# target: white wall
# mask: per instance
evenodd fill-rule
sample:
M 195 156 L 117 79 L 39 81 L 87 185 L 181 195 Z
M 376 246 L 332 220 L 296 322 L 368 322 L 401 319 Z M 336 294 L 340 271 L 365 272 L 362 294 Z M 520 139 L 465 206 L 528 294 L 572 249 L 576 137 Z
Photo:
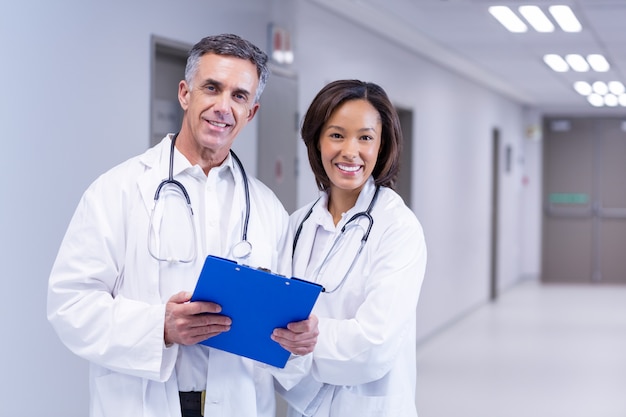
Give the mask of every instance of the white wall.
M 225 2 L 185 0 L 82 1 L 76 0 L 33 0 L 25 2 L 4 0 L 0 4 L 0 123 L 3 147 L 0 161 L 4 174 L 1 181 L 0 244 L 3 260 L 2 279 L 4 296 L 0 306 L 2 320 L 0 416 L 43 415 L 57 417 L 87 416 L 88 392 L 86 363 L 72 355 L 59 341 L 46 319 L 46 288 L 48 275 L 67 224 L 84 189 L 101 172 L 146 148 L 149 142 L 150 39 L 152 34 L 190 44 L 209 34 L 233 31 L 263 46 L 266 42 L 267 2 L 256 0 Z M 247 162 L 254 163 L 256 144 L 255 128 L 253 124 L 239 140 L 245 145 L 239 155 Z
M 0 124 L 3 137 L 0 225 L 0 248 L 4 256 L 3 281 L 1 365 L 0 415 L 22 415 L 27 404 L 29 415 L 75 417 L 87 415 L 87 365 L 62 346 L 45 318 L 47 278 L 62 236 L 82 192 L 95 177 L 113 165 L 146 149 L 149 140 L 150 36 L 155 35 L 190 44 L 210 33 L 235 32 L 263 46 L 266 42 L 266 26 L 270 18 L 293 31 L 300 84 L 299 108 L 302 115 L 316 91 L 327 81 L 348 77 L 375 81 L 384 87 L 396 103 L 415 111 L 413 207 L 424 226 L 429 248 L 429 264 L 419 311 L 420 337 L 425 337 L 486 299 L 488 286 L 491 164 L 491 128 L 499 126 L 504 142 L 512 144 L 517 155 L 523 155 L 523 113 L 521 107 L 302 0 L 240 0 L 236 2 L 144 0 L 125 1 L 33 0 L 27 2 L 7 1 L 0 2 L 0 92 Z M 525 166 L 519 162 L 511 176 L 503 181 L 502 267 L 502 285 L 511 285 L 522 273 L 533 274 L 539 265 L 519 265 L 524 260 L 534 261 L 535 236 L 521 236 L 517 223 L 523 196 L 520 179 Z M 254 123 L 236 143 L 237 150 L 247 166 L 255 166 L 256 136 Z M 304 164 L 298 201 L 305 204 L 315 193 L 314 183 Z M 302 164 L 307 158 L 300 147 Z

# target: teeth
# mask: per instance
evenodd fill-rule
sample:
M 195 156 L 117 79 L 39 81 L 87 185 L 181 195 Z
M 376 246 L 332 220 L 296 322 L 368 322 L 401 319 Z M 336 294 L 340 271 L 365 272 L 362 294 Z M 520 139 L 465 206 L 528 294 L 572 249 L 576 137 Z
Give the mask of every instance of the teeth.
M 352 172 L 358 171 L 360 168 L 360 166 L 349 166 L 337 164 L 338 168 L 345 171 Z
M 220 123 L 211 121 L 210 123 L 218 127 L 219 127 L 223 128 L 227 126 L 227 124 L 225 123 Z

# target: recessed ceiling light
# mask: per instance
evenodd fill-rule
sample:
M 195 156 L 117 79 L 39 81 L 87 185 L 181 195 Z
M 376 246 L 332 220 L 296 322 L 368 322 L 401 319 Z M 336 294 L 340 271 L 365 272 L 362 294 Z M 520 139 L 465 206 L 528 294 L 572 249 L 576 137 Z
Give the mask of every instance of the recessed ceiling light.
M 604 105 L 604 101 L 602 96 L 598 94 L 592 94 L 588 96 L 587 95 L 587 99 L 590 104 L 595 107 L 601 107 Z
M 494 17 L 508 30 L 515 33 L 522 33 L 527 31 L 527 26 L 509 7 L 505 6 L 491 6 L 488 10 L 490 14 Z
M 626 91 L 624 84 L 618 81 L 610 81 L 608 84 L 608 88 L 610 92 L 618 96 L 624 94 Z
M 596 93 L 600 95 L 604 95 L 608 93 L 609 91 L 607 84 L 601 81 L 597 81 L 592 84 L 592 86 L 594 93 Z
M 550 12 L 556 21 L 563 31 L 568 32 L 579 32 L 582 30 L 582 26 L 578 20 L 569 6 L 563 5 L 554 5 L 549 7 Z
M 609 70 L 610 66 L 608 62 L 604 56 L 600 54 L 591 54 L 587 56 L 587 60 L 590 65 L 594 71 L 601 72 L 605 72 Z
M 578 81 L 574 83 L 574 89 L 580 94 L 584 96 L 587 96 L 593 92 L 593 90 L 591 86 L 588 82 L 584 81 Z
M 614 107 L 618 105 L 618 98 L 616 95 L 612 94 L 608 94 L 604 96 L 604 102 L 606 106 L 610 107 Z
M 522 15 L 528 22 L 536 31 L 545 33 L 554 31 L 554 26 L 552 23 L 538 6 L 530 5 L 520 6 L 519 10 Z
M 623 94 L 619 95 L 619 104 L 624 107 L 626 107 L 626 94 Z
M 589 65 L 585 59 L 581 55 L 575 54 L 569 54 L 565 56 L 565 59 L 572 69 L 578 72 L 585 72 L 589 70 Z
M 566 72 L 569 70 L 569 66 L 567 62 L 560 56 L 555 54 L 546 54 L 543 58 L 544 62 L 555 72 Z

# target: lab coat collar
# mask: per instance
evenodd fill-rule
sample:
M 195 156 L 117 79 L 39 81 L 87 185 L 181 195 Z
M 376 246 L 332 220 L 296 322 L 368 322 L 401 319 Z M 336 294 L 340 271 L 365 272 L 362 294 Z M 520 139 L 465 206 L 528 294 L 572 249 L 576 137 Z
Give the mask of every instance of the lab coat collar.
M 330 231 L 334 230 L 337 227 L 341 227 L 354 213 L 366 211 L 374 194 L 376 187 L 373 177 L 370 177 L 366 182 L 358 197 L 354 206 L 346 212 L 339 224 L 335 227 L 328 209 L 328 192 L 323 192 L 313 208 L 311 215 L 311 219 L 312 221 Z
M 139 176 L 138 183 L 146 208 L 150 211 L 154 204 L 154 196 L 159 183 L 169 177 L 169 163 L 171 143 L 171 139 L 175 134 L 167 134 L 159 144 L 148 150 L 139 157 L 146 169 L 143 175 Z M 192 166 L 185 156 L 175 148 L 173 174 L 174 178 L 175 177 L 185 171 L 189 171 L 189 174 L 195 177 L 205 178 L 202 170 L 197 167 Z M 235 163 L 230 152 L 218 170 L 225 169 L 229 171 L 234 179 L 236 188 L 242 187 L 243 179 L 242 175 L 235 174 Z
M 332 218 L 327 208 L 328 202 L 328 192 L 322 192 L 319 199 L 315 202 L 308 219 L 304 221 L 301 233 L 296 246 L 296 254 L 294 255 L 293 270 L 294 276 L 301 277 L 305 276 L 307 266 L 311 255 L 311 251 L 315 238 L 317 227 L 322 227 L 331 232 L 339 230 L 348 219 L 355 213 L 362 211 L 366 211 L 374 194 L 376 186 L 373 178 L 368 179 L 361 192 L 354 207 L 349 210 L 337 226 L 334 225 Z
M 174 177 L 186 171 L 193 177 L 201 177 L 203 180 L 205 177 L 201 168 L 196 165 L 192 166 L 189 160 L 176 148 L 174 150 L 174 158 L 173 175 Z M 171 144 L 171 140 L 174 135 L 169 133 L 162 142 L 163 146 L 161 148 L 160 156 L 158 161 L 159 165 L 159 169 L 162 179 L 169 177 L 169 163 Z M 237 174 L 236 176 L 233 157 L 229 152 L 227 157 L 221 165 L 216 168 L 218 172 L 225 169 L 229 170 L 235 179 L 235 183 L 238 184 Z

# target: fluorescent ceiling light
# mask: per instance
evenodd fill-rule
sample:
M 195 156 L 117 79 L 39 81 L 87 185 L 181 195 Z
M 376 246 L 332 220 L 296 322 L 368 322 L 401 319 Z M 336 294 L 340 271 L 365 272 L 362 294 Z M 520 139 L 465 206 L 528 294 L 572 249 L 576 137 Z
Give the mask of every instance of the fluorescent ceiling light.
M 538 6 L 530 5 L 520 6 L 519 10 L 522 15 L 530 24 L 536 31 L 545 33 L 554 31 L 554 26 L 552 23 Z
M 509 7 L 505 6 L 492 6 L 488 9 L 490 14 L 494 17 L 508 30 L 515 33 L 522 33 L 527 31 L 527 26 Z
M 616 95 L 618 96 L 624 94 L 626 91 L 624 84 L 618 81 L 610 81 L 608 84 L 608 88 L 611 93 Z
M 588 102 L 593 106 L 596 107 L 601 107 L 604 105 L 604 101 L 602 96 L 598 94 L 592 94 L 587 97 Z
M 600 95 L 604 95 L 608 93 L 609 91 L 607 84 L 601 81 L 597 81 L 592 84 L 593 91 L 598 94 Z
M 593 90 L 591 86 L 588 82 L 583 81 L 579 81 L 574 83 L 574 89 L 580 94 L 584 96 L 587 96 L 593 92 Z
M 569 70 L 569 66 L 567 62 L 560 56 L 555 54 L 546 54 L 543 58 L 544 62 L 555 72 L 566 72 Z
M 550 12 L 556 21 L 563 31 L 568 32 L 579 32 L 582 30 L 582 26 L 572 11 L 569 6 L 563 5 L 554 5 L 549 7 Z
M 606 106 L 610 107 L 614 107 L 618 105 L 618 98 L 616 95 L 612 94 L 608 94 L 604 96 L 604 102 Z
M 589 65 L 585 59 L 581 55 L 575 54 L 569 54 L 565 56 L 565 59 L 570 66 L 574 71 L 581 72 L 585 72 L 589 70 Z
M 587 60 L 590 65 L 594 71 L 601 72 L 605 72 L 609 70 L 610 66 L 608 62 L 604 56 L 600 54 L 591 54 L 587 56 Z

